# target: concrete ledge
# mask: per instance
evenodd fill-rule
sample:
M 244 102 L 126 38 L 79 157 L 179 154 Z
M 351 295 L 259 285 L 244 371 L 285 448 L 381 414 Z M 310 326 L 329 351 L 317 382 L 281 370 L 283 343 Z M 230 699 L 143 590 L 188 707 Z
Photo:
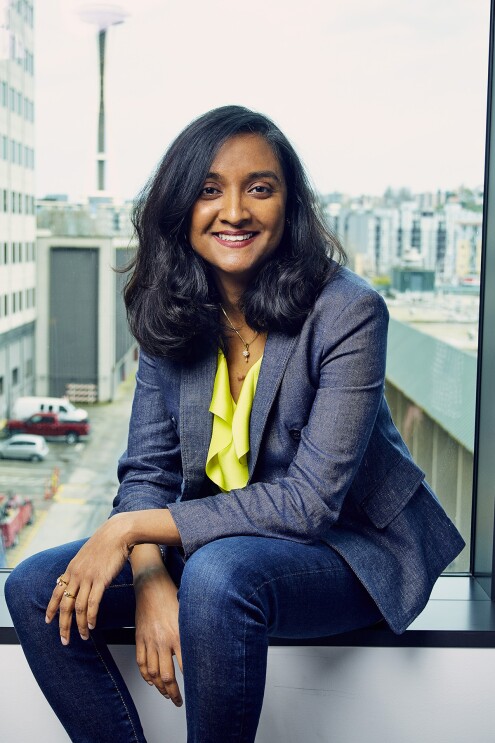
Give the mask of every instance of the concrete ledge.
M 495 682 L 495 651 L 460 648 L 269 647 L 265 697 L 256 743 L 383 743 L 493 743 L 493 690 Z M 40 743 L 69 743 L 69 739 L 35 682 L 19 645 L 0 647 L 1 676 L 0 685 L 2 743 L 36 740 Z M 134 646 L 110 645 L 111 650 L 138 709 L 148 743 L 161 743 L 165 740 L 183 743 L 186 739 L 185 708 L 177 709 L 143 681 L 136 666 Z M 178 673 L 179 686 L 183 688 L 182 675 Z

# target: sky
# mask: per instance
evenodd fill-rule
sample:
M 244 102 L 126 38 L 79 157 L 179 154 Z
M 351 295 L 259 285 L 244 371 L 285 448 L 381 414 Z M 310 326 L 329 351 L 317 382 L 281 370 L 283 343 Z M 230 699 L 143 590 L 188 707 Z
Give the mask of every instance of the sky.
M 145 183 L 173 138 L 195 117 L 216 106 L 237 103 L 261 111 L 275 120 L 297 149 L 318 191 L 379 195 L 388 187 L 409 187 L 415 192 L 478 186 L 483 182 L 489 19 L 489 0 L 265 0 L 256 3 L 243 0 L 129 0 L 120 3 L 130 13 L 124 24 L 110 28 L 107 38 L 106 98 L 108 169 L 108 190 L 118 198 L 133 198 Z M 35 22 L 37 196 L 63 192 L 76 199 L 96 191 L 96 151 L 98 84 L 96 29 L 78 18 L 77 8 L 89 4 L 78 0 L 37 0 Z

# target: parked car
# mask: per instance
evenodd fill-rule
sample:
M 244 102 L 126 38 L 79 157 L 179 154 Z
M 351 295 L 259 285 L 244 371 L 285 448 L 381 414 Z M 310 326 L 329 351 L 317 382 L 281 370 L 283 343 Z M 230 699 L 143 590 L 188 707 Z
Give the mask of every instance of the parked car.
M 46 458 L 49 451 L 47 444 L 43 436 L 26 434 L 17 434 L 4 441 L 0 442 L 0 459 L 18 459 L 34 461 L 40 461 Z
M 57 413 L 61 420 L 82 421 L 87 420 L 88 416 L 87 411 L 81 408 L 77 408 L 66 398 L 60 398 L 36 396 L 19 397 L 14 404 L 11 418 L 24 420 L 39 412 Z
M 25 420 L 8 420 L 7 425 L 8 431 L 13 434 L 18 433 L 25 433 L 41 435 L 48 439 L 60 440 L 63 436 L 68 444 L 75 444 L 79 439 L 87 437 L 90 432 L 90 426 L 88 421 L 62 421 L 56 413 L 38 413 Z

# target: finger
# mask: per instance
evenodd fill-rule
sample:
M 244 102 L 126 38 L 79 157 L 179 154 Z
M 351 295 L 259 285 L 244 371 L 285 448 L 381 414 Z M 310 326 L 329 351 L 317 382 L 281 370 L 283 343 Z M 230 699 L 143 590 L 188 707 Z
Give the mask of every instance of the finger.
M 96 625 L 98 612 L 99 608 L 105 589 L 104 583 L 95 581 L 92 585 L 87 600 L 87 625 L 90 629 L 94 629 Z
M 79 590 L 74 606 L 76 621 L 80 635 L 83 640 L 89 639 L 89 634 L 87 618 L 88 599 L 90 591 L 90 585 L 82 585 Z
M 146 656 L 146 648 L 143 642 L 136 637 L 136 662 L 139 668 L 140 673 L 144 680 L 150 683 L 147 673 Z
M 178 643 L 178 644 L 173 650 L 178 662 L 178 663 L 181 673 L 183 673 L 182 657 L 180 643 Z
M 175 669 L 171 652 L 165 652 L 160 654 L 160 678 L 165 689 L 174 704 L 178 707 L 182 705 L 182 697 L 175 676 Z
M 64 575 L 57 579 L 57 580 L 45 613 L 45 622 L 50 623 L 58 610 L 59 605 L 63 598 L 66 587 L 69 584 Z
M 147 647 L 146 654 L 146 668 L 143 676 L 151 686 L 153 684 L 162 695 L 167 695 L 168 693 L 162 681 L 160 673 L 160 668 L 158 652 L 157 651 Z
M 154 685 L 152 680 L 148 672 L 147 659 L 147 655 L 146 646 L 143 641 L 136 638 L 136 661 L 140 671 L 142 678 L 150 685 Z
M 73 613 L 74 613 L 75 600 L 77 596 L 77 589 L 69 584 L 64 592 L 59 608 L 59 629 L 61 641 L 63 645 L 68 645 L 70 641 L 70 631 Z

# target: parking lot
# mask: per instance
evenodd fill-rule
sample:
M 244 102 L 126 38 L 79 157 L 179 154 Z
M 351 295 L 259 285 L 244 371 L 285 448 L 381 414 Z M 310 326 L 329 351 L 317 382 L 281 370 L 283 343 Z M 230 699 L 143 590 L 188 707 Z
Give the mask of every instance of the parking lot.
M 88 441 L 70 446 L 64 442 L 49 442 L 49 454 L 43 462 L 0 460 L 0 494 L 16 494 L 33 501 L 34 513 L 32 524 L 25 526 L 19 534 L 18 544 L 7 550 L 7 566 L 12 567 L 29 555 L 44 549 L 87 536 L 107 517 L 118 486 L 116 471 L 118 458 L 125 448 L 134 382 L 133 376 L 120 387 L 115 401 L 111 403 L 85 406 L 91 423 L 91 435 Z

